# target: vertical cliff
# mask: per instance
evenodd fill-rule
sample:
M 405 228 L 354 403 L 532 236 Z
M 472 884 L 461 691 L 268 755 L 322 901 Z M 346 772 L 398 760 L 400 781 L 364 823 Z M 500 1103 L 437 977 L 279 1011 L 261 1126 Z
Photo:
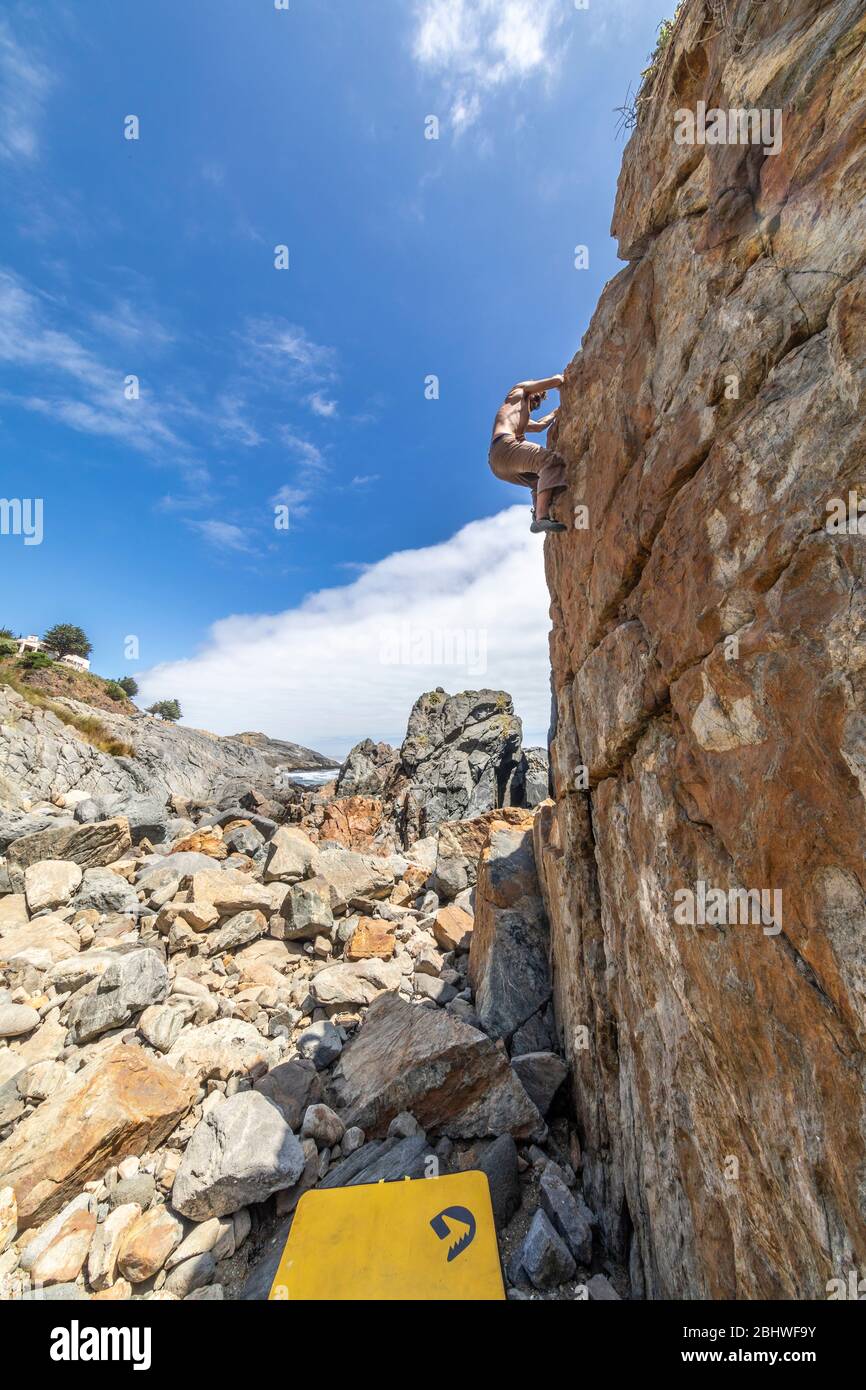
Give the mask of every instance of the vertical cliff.
M 606 287 L 581 349 L 567 371 L 558 444 L 568 461 L 569 503 L 586 505 L 589 524 L 546 541 L 556 722 L 551 752 L 556 800 L 537 817 L 537 853 L 553 935 L 555 993 L 585 1150 L 584 1182 L 613 1252 L 629 1261 L 636 1291 L 650 1297 L 825 1297 L 826 1280 L 866 1266 L 866 866 L 866 621 L 864 533 L 827 526 L 852 491 L 866 503 L 866 6 L 859 0 L 685 0 L 672 37 L 645 86 L 621 173 L 613 226 L 627 267 Z M 767 154 L 768 143 L 676 143 L 684 108 L 699 117 L 699 102 L 728 113 L 751 108 L 781 114 L 781 147 Z M 776 920 L 742 922 L 749 906 L 732 889 L 763 891 Z M 708 925 L 688 925 L 689 902 Z

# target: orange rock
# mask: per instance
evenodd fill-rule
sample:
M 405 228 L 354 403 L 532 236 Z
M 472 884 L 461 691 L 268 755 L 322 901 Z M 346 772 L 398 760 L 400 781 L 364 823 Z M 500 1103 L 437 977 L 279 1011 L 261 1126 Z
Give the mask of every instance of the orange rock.
M 218 860 L 225 859 L 228 853 L 227 849 L 223 842 L 221 833 L 216 833 L 212 831 L 197 831 L 181 840 L 172 848 L 171 853 L 190 852 L 196 852 L 205 854 Z
M 80 1191 L 85 1182 L 102 1177 L 107 1168 L 124 1158 L 157 1148 L 191 1107 L 196 1094 L 196 1084 L 165 1063 L 152 1060 L 142 1049 L 131 1045 L 116 1045 L 77 1075 L 75 1082 L 41 1104 L 33 1114 L 21 1122 L 0 1147 L 0 1188 L 11 1185 L 17 1198 L 19 1231 L 43 1222 Z
M 434 917 L 433 934 L 440 949 L 452 952 L 462 946 L 464 950 L 468 948 L 474 924 L 474 920 L 471 914 L 458 907 L 452 905 L 439 909 Z
M 323 818 L 318 832 L 320 840 L 333 840 L 352 850 L 365 851 L 370 849 L 376 835 L 383 823 L 384 811 L 383 803 L 378 799 L 360 796 L 354 796 L 334 800 L 325 806 Z
M 393 956 L 396 944 L 392 926 L 379 920 L 362 916 L 347 946 L 345 954 L 347 959 L 352 961 L 374 958 L 388 960 Z

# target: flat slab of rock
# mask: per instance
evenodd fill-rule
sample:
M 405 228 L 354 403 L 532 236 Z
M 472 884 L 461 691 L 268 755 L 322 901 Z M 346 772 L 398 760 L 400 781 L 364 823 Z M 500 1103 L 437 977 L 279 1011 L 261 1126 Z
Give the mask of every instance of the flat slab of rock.
M 479 865 L 476 893 L 475 921 L 469 956 L 469 979 L 475 995 L 475 1009 L 485 1031 L 492 1037 L 509 1038 L 527 1019 L 546 1003 L 552 993 L 548 960 L 549 932 L 536 872 L 531 814 L 525 813 L 521 824 L 493 822 Z
M 452 904 L 437 911 L 433 925 L 433 934 L 437 944 L 443 951 L 469 950 L 475 920 L 471 914 Z
M 96 1060 L 22 1122 L 0 1148 L 0 1187 L 12 1186 L 17 1198 L 20 1230 L 49 1218 L 89 1180 L 100 1178 L 109 1167 L 125 1157 L 157 1148 L 191 1107 L 197 1091 L 194 1084 L 164 1064 L 153 1060 L 137 1047 L 117 1045 Z
M 172 1204 L 181 1214 L 198 1221 L 229 1214 L 250 1203 L 263 1201 L 274 1192 L 293 1186 L 303 1172 L 306 1160 L 303 1148 L 278 1109 L 263 1095 L 254 1090 L 235 1094 L 209 1112 L 196 1128 L 185 1152 L 172 1189 Z
M 40 962 L 40 968 L 48 969 L 54 964 L 79 950 L 78 931 L 56 914 L 46 914 L 25 925 L 11 927 L 5 930 L 0 941 L 0 964 L 20 958 L 25 958 Z
M 271 839 L 264 871 L 264 879 L 266 883 L 277 881 L 290 884 L 315 874 L 319 852 L 317 847 L 299 826 L 280 826 Z
M 278 910 L 286 891 L 280 892 L 280 884 L 274 885 L 262 884 L 244 874 L 214 870 L 206 873 L 197 872 L 191 878 L 191 897 L 193 901 L 212 904 L 222 916 L 231 916 L 244 910 L 259 911 L 268 915 Z
M 29 865 L 24 873 L 25 899 L 31 916 L 41 911 L 55 909 L 67 903 L 81 882 L 82 870 L 78 864 L 62 860 L 45 860 Z
M 74 862 L 82 868 L 102 867 L 119 859 L 132 844 L 129 824 L 124 816 L 102 822 L 47 829 L 14 840 L 7 852 L 7 865 L 14 892 L 23 890 L 25 869 L 41 860 L 62 860 Z
M 486 1036 L 443 1010 L 411 1004 L 391 993 L 373 1002 L 356 1038 L 345 1047 L 332 1076 L 331 1091 L 347 1127 L 358 1125 L 367 1135 L 378 1136 L 386 1132 L 392 1119 L 403 1111 L 409 1111 L 428 1133 L 468 1138 L 508 1133 L 523 1138 L 545 1135 L 545 1124 L 500 1050 Z

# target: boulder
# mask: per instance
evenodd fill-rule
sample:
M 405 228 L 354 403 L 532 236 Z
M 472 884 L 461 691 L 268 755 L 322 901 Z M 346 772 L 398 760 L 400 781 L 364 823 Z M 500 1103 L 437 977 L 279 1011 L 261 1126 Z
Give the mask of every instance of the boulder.
M 542 1174 L 539 1185 L 539 1195 L 541 1207 L 560 1236 L 564 1240 L 577 1264 L 589 1268 L 592 1258 L 592 1228 L 584 1208 L 578 1204 L 569 1189 L 555 1171 L 554 1165 L 549 1163 Z
M 475 997 L 475 1008 L 484 1029 L 491 1037 L 508 1038 L 551 997 L 551 981 L 548 961 L 549 929 L 536 873 L 532 834 L 533 814 L 524 812 L 521 824 L 493 821 L 479 865 L 474 926 L 469 957 L 469 978 Z
M 158 1205 L 139 1216 L 128 1225 L 119 1244 L 116 1262 L 117 1271 L 132 1284 L 140 1283 L 151 1278 L 161 1270 L 174 1249 L 180 1244 L 184 1233 L 184 1225 L 177 1215 L 166 1206 Z
M 342 1140 L 345 1126 L 339 1116 L 328 1105 L 316 1103 L 309 1106 L 305 1113 L 301 1130 L 301 1138 L 314 1140 L 318 1148 L 332 1148 Z
M 358 1125 L 370 1136 L 385 1134 L 392 1119 L 402 1111 L 409 1111 L 429 1134 L 463 1138 L 510 1133 L 516 1137 L 539 1137 L 545 1134 L 545 1124 L 501 1052 L 487 1037 L 444 1011 L 410 1004 L 394 994 L 385 994 L 372 1004 L 357 1035 L 344 1049 L 331 1077 L 331 1093 L 347 1127 Z
M 119 1252 L 129 1228 L 141 1215 L 141 1207 L 135 1203 L 125 1203 L 116 1207 L 97 1226 L 90 1245 L 87 1260 L 87 1277 L 91 1288 L 96 1291 L 109 1290 L 115 1282 Z
M 15 1238 L 18 1230 L 18 1221 L 17 1204 L 14 1189 L 10 1186 L 0 1188 L 0 1255 L 4 1254 L 6 1250 Z
M 352 1006 L 369 1004 L 383 992 L 397 989 L 402 979 L 400 967 L 394 961 L 388 962 L 376 959 L 369 959 L 355 962 L 337 963 L 321 970 L 310 980 L 309 992 L 316 1003 L 323 1006 L 340 1005 Z
M 29 915 L 25 893 L 11 893 L 0 897 L 0 938 L 4 935 L 8 930 L 28 924 Z
M 111 1029 L 119 1027 L 133 1019 L 150 1005 L 161 1002 L 168 994 L 169 978 L 165 965 L 155 951 L 146 948 L 117 956 L 98 978 L 78 992 L 69 1007 L 68 1021 L 73 1040 L 80 1045 Z
M 473 915 L 452 904 L 440 909 L 435 914 L 432 929 L 437 944 L 444 951 L 469 951 L 474 923 Z
M 318 849 L 303 830 L 296 826 L 280 826 L 274 833 L 270 843 L 264 870 L 265 883 L 274 882 L 293 883 L 315 874 L 318 857 Z
M 85 870 L 81 883 L 72 901 L 72 905 L 77 910 L 94 910 L 100 913 L 115 913 L 133 916 L 138 914 L 140 906 L 136 889 L 118 874 L 106 869 L 95 868 Z
M 568 1067 L 563 1058 L 554 1052 L 542 1052 L 521 1054 L 512 1058 L 512 1066 L 525 1089 L 542 1114 L 547 1116 L 556 1093 L 568 1074 Z
M 396 945 L 393 926 L 377 919 L 361 916 L 346 946 L 344 954 L 348 961 L 376 958 L 389 961 L 394 953 Z
M 343 912 L 357 899 L 375 899 L 387 897 L 394 885 L 394 874 L 384 859 L 335 847 L 328 847 L 320 851 L 316 866 L 317 876 L 325 880 L 332 888 L 332 905 L 335 912 Z
M 258 939 L 265 934 L 268 928 L 268 920 L 261 911 L 248 909 L 235 914 L 217 930 L 207 935 L 204 941 L 205 953 L 209 955 L 232 953 Z
M 335 842 L 349 849 L 362 852 L 374 849 L 381 831 L 386 822 L 386 807 L 380 799 L 362 796 L 349 796 L 327 802 L 319 832 L 321 841 Z
M 321 933 L 328 935 L 334 928 L 334 918 L 331 904 L 333 891 L 325 879 L 317 876 L 292 885 L 283 905 L 284 927 L 284 939 L 293 940 L 313 939 Z
M 301 1175 L 305 1165 L 304 1151 L 277 1107 L 255 1090 L 235 1094 L 211 1110 L 196 1128 L 186 1150 L 172 1189 L 172 1203 L 180 1213 L 198 1221 L 229 1214 L 250 1203 L 262 1201 L 275 1192 L 293 1185 Z
M 263 1064 L 269 1068 L 279 1060 L 279 1053 L 275 1043 L 264 1038 L 251 1023 L 232 1018 L 222 1018 L 194 1027 L 184 1029 L 165 1057 L 168 1064 L 183 1074 L 201 1081 L 213 1078 L 225 1080 L 234 1075 L 243 1074 Z
M 318 1071 L 323 1070 L 339 1057 L 343 1045 L 339 1030 L 327 1020 L 320 1020 L 310 1025 L 298 1038 L 296 1045 L 299 1056 L 310 1060 Z
M 138 1029 L 144 1039 L 160 1053 L 168 1053 L 184 1027 L 185 1013 L 182 1008 L 169 1005 L 154 1005 L 145 1009 L 138 1021 Z
M 47 914 L 27 924 L 6 929 L 0 939 L 0 965 L 22 959 L 26 959 L 46 970 L 79 949 L 79 938 L 77 930 L 59 914 Z
M 212 904 L 222 916 L 231 916 L 244 910 L 263 912 L 267 915 L 277 910 L 285 894 L 279 894 L 278 887 L 259 883 L 245 875 L 226 870 L 212 870 L 208 872 L 195 872 L 191 879 L 191 901 Z
M 573 1277 L 576 1271 L 575 1262 L 570 1251 L 551 1223 L 544 1211 L 538 1209 L 534 1216 L 520 1251 L 519 1262 L 532 1284 L 539 1290 L 549 1290 L 557 1287 Z
M 82 1207 L 70 1214 L 52 1240 L 42 1248 L 30 1267 L 30 1276 L 34 1286 L 52 1285 L 74 1282 L 83 1268 L 91 1243 L 96 1225 L 96 1214 L 88 1207 Z
M 11 1185 L 16 1192 L 21 1230 L 48 1218 L 86 1182 L 100 1177 L 109 1166 L 128 1156 L 157 1148 L 192 1105 L 197 1088 L 165 1064 L 151 1059 L 138 1047 L 117 1045 L 85 1067 L 73 1080 L 20 1123 L 0 1148 L 0 1187 Z
M 427 834 L 443 821 L 470 818 L 502 805 L 507 783 L 520 752 L 523 726 L 514 713 L 510 695 L 498 690 L 465 691 L 452 697 L 440 688 L 419 697 L 412 709 L 400 755 L 401 771 L 409 783 L 407 818 L 413 840 Z
M 335 785 L 335 794 L 338 799 L 361 798 L 378 799 L 389 794 L 392 782 L 399 770 L 400 757 L 399 750 L 386 743 L 365 739 L 352 748 L 341 768 Z
M 0 1003 L 0 1038 L 15 1038 L 32 1032 L 40 1023 L 40 1015 L 38 1011 L 30 1006 L 22 1004 Z
M 79 886 L 82 876 L 82 870 L 78 864 L 61 860 L 43 860 L 29 865 L 24 872 L 24 885 L 27 908 L 31 916 L 43 911 L 57 908 L 66 904 Z
M 294 1131 L 299 1130 L 306 1108 L 320 1101 L 322 1090 L 320 1080 L 315 1067 L 310 1061 L 291 1059 L 273 1067 L 269 1072 L 254 1083 L 254 1090 L 261 1094 L 279 1109 L 287 1125 Z
M 498 1231 L 502 1231 L 519 1207 L 521 1198 L 517 1149 L 512 1135 L 501 1135 L 486 1148 L 478 1162 L 478 1168 L 487 1175 L 495 1223 Z

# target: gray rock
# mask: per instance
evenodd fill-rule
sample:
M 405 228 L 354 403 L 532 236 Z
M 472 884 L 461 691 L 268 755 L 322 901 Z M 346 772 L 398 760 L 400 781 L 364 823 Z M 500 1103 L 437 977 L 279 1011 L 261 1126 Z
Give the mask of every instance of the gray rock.
M 511 697 L 504 692 L 491 690 L 467 691 L 450 697 L 442 688 L 420 695 L 410 714 L 406 736 L 400 751 L 401 772 L 410 783 L 406 812 L 407 841 L 420 839 L 444 821 L 470 818 L 503 804 L 505 789 L 520 752 L 522 733 L 521 721 L 515 717 Z
M 18 1037 L 30 1032 L 40 1024 L 40 1013 L 26 1004 L 0 1004 L 0 1038 Z
M 109 965 L 102 975 L 78 992 L 71 1002 L 67 1020 L 74 1042 L 79 1045 L 128 1022 L 150 1005 L 162 1001 L 167 995 L 169 982 L 167 969 L 155 951 L 145 948 L 120 955 Z
M 440 979 L 423 972 L 416 972 L 413 977 L 413 983 L 416 993 L 430 999 L 443 1006 L 455 999 L 457 991 L 453 986 Z
M 32 1289 L 19 1295 L 21 1301 L 88 1301 L 88 1296 L 82 1287 L 74 1283 L 60 1283 Z
M 568 1248 L 551 1223 L 544 1211 L 537 1210 L 520 1250 L 519 1262 L 532 1284 L 540 1291 L 557 1287 L 573 1277 L 576 1271 L 575 1262 Z
M 146 838 L 151 844 L 161 843 L 166 837 L 171 813 L 166 807 L 164 799 L 157 796 L 130 796 L 119 793 L 98 796 L 80 804 L 75 810 L 75 819 L 79 821 L 91 820 L 99 822 L 122 815 L 128 820 L 133 844 L 138 844 Z
M 133 916 L 138 914 L 140 906 L 136 890 L 126 880 L 110 870 L 97 868 L 85 870 L 82 882 L 71 903 L 76 910 L 91 909 L 104 913 L 116 913 Z
M 121 1179 L 109 1190 L 108 1203 L 111 1209 L 135 1202 L 143 1211 L 148 1210 L 156 1197 L 156 1184 L 152 1175 L 140 1172 L 132 1176 Z
M 275 1192 L 293 1185 L 301 1175 L 306 1163 L 303 1149 L 276 1106 L 256 1091 L 243 1091 L 229 1098 L 210 1111 L 195 1129 L 185 1152 L 172 1189 L 172 1204 L 181 1214 L 200 1221 L 212 1216 L 225 1216 L 250 1203 L 262 1201 Z
M 588 1282 L 587 1287 L 590 1301 L 622 1301 L 605 1275 L 599 1273 L 592 1276 Z
M 223 1301 L 225 1298 L 225 1291 L 223 1286 L 219 1284 L 210 1284 L 195 1289 L 185 1297 L 185 1301 Z
M 329 935 L 334 929 L 334 919 L 331 903 L 331 890 L 327 881 L 319 876 L 293 884 L 283 905 L 283 912 L 286 918 L 285 939 L 295 940 L 312 939 L 320 934 Z
M 215 1261 L 211 1252 L 202 1252 L 176 1265 L 168 1274 L 164 1285 L 164 1289 L 180 1298 L 186 1298 L 197 1290 L 211 1283 L 216 1269 Z
M 568 1068 L 563 1058 L 552 1052 L 539 1052 L 522 1054 L 512 1058 L 512 1066 L 527 1092 L 543 1115 L 547 1116 L 556 1093 L 568 1074 Z
M 405 1111 L 395 1116 L 388 1126 L 387 1137 L 401 1139 L 419 1136 L 426 1139 L 425 1131 L 412 1114 Z
M 391 789 L 390 785 L 398 772 L 400 759 L 399 750 L 384 742 L 376 743 L 368 738 L 352 748 L 341 768 L 336 782 L 335 797 L 363 796 L 377 798 L 387 798 Z
M 7 863 L 11 880 L 16 892 L 23 888 L 24 872 L 29 866 L 43 860 L 70 860 L 84 869 L 100 867 L 120 859 L 131 843 L 128 823 L 122 818 L 101 823 L 51 828 L 15 840 L 7 850 Z
M 581 1266 L 589 1267 L 592 1257 L 592 1228 L 572 1194 L 554 1170 L 554 1165 L 548 1165 L 540 1178 L 539 1191 L 542 1210 L 546 1213 L 552 1224 L 567 1245 L 576 1262 Z
M 316 874 L 330 885 L 333 911 L 339 913 L 345 911 L 355 899 L 377 899 L 387 897 L 394 886 L 394 876 L 386 861 L 379 857 L 360 854 L 335 845 L 320 850 L 316 865 Z
M 138 1022 L 139 1031 L 148 1043 L 161 1053 L 167 1053 L 179 1035 L 185 1023 L 185 1014 L 183 1009 L 165 1005 L 156 1005 L 148 1008 L 143 1012 Z
M 313 1139 L 319 1149 L 333 1147 L 341 1141 L 344 1133 L 344 1124 L 337 1114 L 325 1104 L 312 1104 L 306 1109 L 301 1130 L 301 1138 Z
M 403 1111 L 411 1112 L 430 1135 L 466 1138 L 512 1133 L 517 1137 L 544 1137 L 545 1124 L 503 1055 L 492 1041 L 439 1008 L 410 1004 L 391 992 L 374 1000 L 356 1037 L 345 1047 L 331 1077 L 330 1089 L 338 1110 L 346 1110 L 345 1124 L 361 1126 L 367 1134 L 383 1134 L 393 1117 Z
M 279 1108 L 285 1121 L 294 1132 L 300 1128 L 303 1115 L 308 1106 L 316 1104 L 321 1098 L 321 1084 L 316 1069 L 310 1062 L 293 1058 L 272 1068 L 262 1077 L 254 1083 L 254 1089 Z
M 343 1048 L 343 1041 L 333 1024 L 322 1018 L 319 1023 L 311 1023 L 309 1029 L 305 1029 L 297 1040 L 297 1054 L 308 1057 L 318 1071 L 322 1072 L 337 1059 Z
M 330 1170 L 319 1186 L 327 1189 L 338 1187 L 426 1177 L 431 1152 L 430 1147 L 424 1137 L 420 1135 L 404 1139 L 393 1138 L 380 1142 L 368 1143 Z
M 513 1034 L 509 1048 L 510 1054 L 514 1057 L 528 1053 L 554 1051 L 556 1047 L 556 1039 L 550 1006 L 535 1013 Z
M 268 920 L 261 911 L 250 909 L 238 912 L 222 925 L 217 931 L 209 933 L 205 936 L 205 953 L 209 955 L 222 954 L 236 951 L 258 939 L 266 933 L 268 928 Z
M 498 1230 L 503 1230 L 519 1207 L 521 1199 L 517 1147 L 511 1135 L 502 1135 L 486 1148 L 479 1160 L 478 1167 L 488 1178 L 495 1223 Z
M 229 851 L 244 854 L 252 858 L 266 842 L 265 836 L 252 825 L 241 825 L 233 828 L 224 837 L 224 842 Z

